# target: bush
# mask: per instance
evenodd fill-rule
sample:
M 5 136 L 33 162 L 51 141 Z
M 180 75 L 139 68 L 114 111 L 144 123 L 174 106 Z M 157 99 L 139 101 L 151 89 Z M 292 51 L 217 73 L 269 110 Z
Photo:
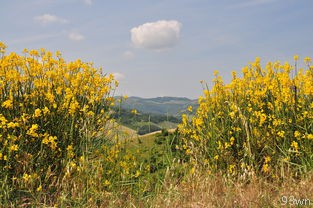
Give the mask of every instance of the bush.
M 84 63 L 79 60 L 66 63 L 58 51 L 55 55 L 43 49 L 39 50 L 23 51 L 24 55 L 19 55 L 15 53 L 5 54 L 5 45 L 0 42 L 0 179 L 1 183 L 0 194 L 0 202 L 10 200 L 14 193 L 16 198 L 22 192 L 31 194 L 43 190 L 55 192 L 54 182 L 60 181 L 62 177 L 69 173 L 68 170 L 76 166 L 79 158 L 85 157 L 88 152 L 88 143 L 100 135 L 105 133 L 104 127 L 108 117 L 109 108 L 114 102 L 111 92 L 117 85 L 112 76 L 103 76 L 101 71 L 96 69 L 89 63 Z
M 313 69 L 310 65 L 311 59 L 306 57 L 307 70 L 293 68 L 286 62 L 283 66 L 278 62 L 266 64 L 265 70 L 261 67 L 259 58 L 249 66 L 243 68 L 243 78 L 237 77 L 234 71 L 231 83 L 225 85 L 216 72 L 212 90 L 204 89 L 204 95 L 199 97 L 199 106 L 194 117 L 189 118 L 185 114 L 179 127 L 182 143 L 180 149 L 187 155 L 191 157 L 190 161 L 194 168 L 201 167 L 211 171 L 224 170 L 227 175 L 238 175 L 245 176 L 257 173 L 275 178 L 284 176 L 288 170 L 292 174 L 297 175 L 312 169 L 313 145 Z M 291 72 L 296 75 L 292 77 Z

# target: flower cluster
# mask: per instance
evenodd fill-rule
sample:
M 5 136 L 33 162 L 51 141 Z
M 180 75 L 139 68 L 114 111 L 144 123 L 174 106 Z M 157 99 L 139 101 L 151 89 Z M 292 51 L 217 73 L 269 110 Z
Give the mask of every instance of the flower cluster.
M 58 176 L 62 176 L 59 172 L 66 168 L 66 161 L 74 161 L 82 155 L 87 142 L 105 131 L 105 124 L 109 117 L 110 106 L 114 105 L 114 99 L 112 94 L 118 83 L 114 79 L 112 75 L 106 75 L 100 70 L 93 67 L 92 63 L 85 63 L 80 60 L 66 62 L 58 51 L 54 54 L 43 49 L 37 50 L 24 50 L 22 56 L 13 52 L 7 55 L 5 51 L 6 46 L 0 42 L 0 180 L 9 184 L 9 187 L 30 187 L 25 181 L 37 180 L 37 185 L 46 178 L 49 171 L 52 175 L 58 172 Z M 47 183 L 45 188 L 41 186 L 40 190 L 48 187 Z
M 291 166 L 300 171 L 306 167 L 308 161 L 312 158 L 313 146 L 313 71 L 310 58 L 305 58 L 306 69 L 298 68 L 298 56 L 295 56 L 295 65 L 291 67 L 290 63 L 269 62 L 262 69 L 259 58 L 242 69 L 243 76 L 239 78 L 234 71 L 230 84 L 224 84 L 217 71 L 215 74 L 214 85 L 212 89 L 204 88 L 204 95 L 199 97 L 199 106 L 194 116 L 190 118 L 184 114 L 179 129 L 182 136 L 182 144 L 179 148 L 188 155 L 193 163 L 214 170 L 221 169 L 226 170 L 228 174 L 259 173 L 275 176 Z

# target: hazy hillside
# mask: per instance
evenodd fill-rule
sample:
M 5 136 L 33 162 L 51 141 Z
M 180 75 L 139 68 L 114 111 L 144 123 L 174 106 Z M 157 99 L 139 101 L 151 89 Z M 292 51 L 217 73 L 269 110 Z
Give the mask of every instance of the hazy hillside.
M 143 113 L 139 110 L 136 114 L 132 113 L 132 110 L 123 108 L 119 109 L 120 108 L 115 107 L 112 112 L 112 118 L 113 118 L 119 123 L 124 126 L 125 126 L 134 130 L 140 135 L 156 131 L 158 131 L 164 128 L 165 129 L 169 129 L 176 128 L 178 123 L 181 121 L 179 117 L 178 116 L 168 115 L 163 114 Z
M 192 100 L 187 98 L 175 97 L 167 97 L 147 98 L 133 97 L 129 97 L 127 100 L 122 103 L 122 108 L 127 109 L 135 109 L 139 111 L 144 113 L 159 114 L 165 114 L 177 116 L 181 115 L 182 113 L 186 111 L 186 110 L 189 105 L 196 106 L 197 104 L 197 100 Z

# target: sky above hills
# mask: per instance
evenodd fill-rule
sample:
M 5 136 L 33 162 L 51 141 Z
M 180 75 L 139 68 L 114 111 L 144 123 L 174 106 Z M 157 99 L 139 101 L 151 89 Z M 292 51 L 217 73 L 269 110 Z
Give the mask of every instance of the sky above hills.
M 232 70 L 240 72 L 242 68 L 258 56 L 264 65 L 267 61 L 281 60 L 293 62 L 293 55 L 298 54 L 302 59 L 306 56 L 313 57 L 313 1 L 309 0 L 226 0 L 215 1 L 203 0 L 117 0 L 113 1 L 99 0 L 6 0 L 1 2 L 0 11 L 0 40 L 8 46 L 8 51 L 22 52 L 23 48 L 34 49 L 45 48 L 52 51 L 60 50 L 66 60 L 73 60 L 78 58 L 88 62 L 94 62 L 95 67 L 102 67 L 105 73 L 113 73 L 120 82 L 116 95 L 125 94 L 132 96 L 150 97 L 165 96 L 175 96 L 195 98 L 202 94 L 201 79 L 210 83 L 213 78 L 213 71 L 218 70 L 225 81 L 230 82 Z

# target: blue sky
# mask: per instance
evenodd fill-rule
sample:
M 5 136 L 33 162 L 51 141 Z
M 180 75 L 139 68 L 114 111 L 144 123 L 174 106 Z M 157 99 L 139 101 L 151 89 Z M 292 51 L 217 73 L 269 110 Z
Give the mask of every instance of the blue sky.
M 116 94 L 125 94 L 132 96 L 152 97 L 161 96 L 175 96 L 195 98 L 202 94 L 201 79 L 210 83 L 213 77 L 213 71 L 218 70 L 225 81 L 229 83 L 232 70 L 239 71 L 257 56 L 261 58 L 262 63 L 275 60 L 288 61 L 293 61 L 293 55 L 298 54 L 301 58 L 313 56 L 313 0 L 222 0 L 218 1 L 202 0 L 119 0 L 112 1 L 100 0 L 3 0 L 0 6 L 0 40 L 8 46 L 8 51 L 22 52 L 23 48 L 34 49 L 45 48 L 52 51 L 60 50 L 67 61 L 80 58 L 84 61 L 93 62 L 96 67 L 102 67 L 105 72 L 114 73 L 121 83 Z

